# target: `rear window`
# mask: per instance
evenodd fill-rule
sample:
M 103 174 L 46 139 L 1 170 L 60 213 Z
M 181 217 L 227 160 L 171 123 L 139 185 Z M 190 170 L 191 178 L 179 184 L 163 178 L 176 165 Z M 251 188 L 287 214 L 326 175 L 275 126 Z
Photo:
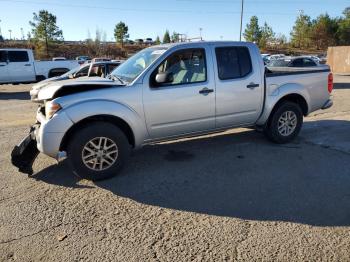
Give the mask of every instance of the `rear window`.
M 252 72 L 252 67 L 251 60 L 248 48 L 244 47 L 220 47 L 215 49 L 218 69 L 218 73 L 219 79 L 224 80 L 240 78 L 246 76 Z
M 9 62 L 28 62 L 29 60 L 28 53 L 25 51 L 8 51 L 8 56 Z

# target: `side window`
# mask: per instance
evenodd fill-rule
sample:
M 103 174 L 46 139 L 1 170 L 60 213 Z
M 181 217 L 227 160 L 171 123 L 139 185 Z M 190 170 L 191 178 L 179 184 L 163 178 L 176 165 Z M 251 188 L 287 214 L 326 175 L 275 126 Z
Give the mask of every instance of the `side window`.
M 75 77 L 81 77 L 86 76 L 88 75 L 89 67 L 90 66 L 87 66 L 81 69 L 76 73 Z
M 119 65 L 113 64 L 109 64 L 108 67 L 108 73 L 110 73 Z
M 296 59 L 292 62 L 292 66 L 295 67 L 303 67 L 304 64 L 302 59 L 298 58 L 300 59 Z
M 246 76 L 252 72 L 252 67 L 251 60 L 248 48 L 244 47 L 220 47 L 215 49 L 218 69 L 218 75 L 220 80 L 224 80 L 240 78 Z
M 315 62 L 313 60 L 306 58 L 304 58 L 304 62 L 303 60 L 304 64 L 304 66 L 307 67 L 317 66 Z
M 104 65 L 94 65 L 91 69 L 90 76 L 95 76 L 104 77 L 105 67 Z
M 28 62 L 29 60 L 28 53 L 25 51 L 8 51 L 8 56 L 9 62 Z
M 0 51 L 0 62 L 7 62 L 7 58 L 6 51 Z
M 194 83 L 205 82 L 207 78 L 206 62 L 205 57 L 205 49 L 188 49 L 175 52 L 166 58 L 157 68 L 152 74 L 151 79 L 151 86 L 156 86 L 158 85 L 155 80 L 156 75 L 160 73 L 171 73 L 173 78 L 172 82 L 161 85 L 164 86 L 168 86 Z

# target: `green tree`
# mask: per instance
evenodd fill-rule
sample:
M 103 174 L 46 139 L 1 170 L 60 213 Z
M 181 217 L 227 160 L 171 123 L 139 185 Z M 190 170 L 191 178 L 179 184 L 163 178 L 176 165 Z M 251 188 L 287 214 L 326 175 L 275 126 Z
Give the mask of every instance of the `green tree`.
M 170 43 L 171 42 L 170 35 L 168 30 L 167 29 L 163 37 L 163 43 Z
M 178 33 L 174 31 L 171 37 L 171 42 L 179 42 L 179 34 Z
M 294 26 L 293 27 L 291 34 L 291 42 L 294 47 L 302 48 L 303 47 L 309 47 L 310 41 L 310 33 L 312 25 L 310 16 L 303 14 L 305 13 L 300 13 L 300 14 L 297 18 Z
M 252 16 L 250 20 L 249 24 L 246 25 L 246 28 L 243 34 L 246 41 L 253 42 L 258 44 L 260 40 L 261 36 L 261 32 L 258 21 L 258 17 L 256 16 Z
M 327 14 L 323 14 L 319 16 L 312 23 L 312 25 L 310 33 L 310 38 L 313 46 L 316 46 L 317 49 L 324 49 L 332 45 L 336 45 L 337 41 L 338 23 L 337 19 L 333 19 Z
M 155 44 L 159 45 L 161 43 L 160 38 L 161 37 L 157 36 L 155 42 Z
M 121 43 L 121 44 L 123 48 L 124 41 L 129 37 L 128 32 L 128 26 L 123 22 L 119 22 L 115 27 L 114 32 L 114 36 L 116 40 L 117 43 Z
M 63 40 L 63 34 L 62 32 L 56 24 L 57 18 L 56 20 L 56 16 L 50 13 L 46 10 L 40 10 L 38 14 L 34 13 L 33 14 L 33 21 L 28 22 L 32 27 L 32 33 L 35 40 L 40 42 L 44 41 L 45 43 L 47 57 L 49 54 L 49 44 L 54 41 L 59 41 Z
M 263 27 L 260 30 L 261 34 L 259 42 L 259 46 L 262 48 L 266 48 L 267 45 L 275 40 L 275 34 L 271 27 L 265 22 Z
M 343 13 L 344 17 L 340 18 L 338 22 L 338 29 L 337 36 L 339 40 L 339 44 L 342 45 L 350 45 L 350 7 L 347 7 L 344 11 Z

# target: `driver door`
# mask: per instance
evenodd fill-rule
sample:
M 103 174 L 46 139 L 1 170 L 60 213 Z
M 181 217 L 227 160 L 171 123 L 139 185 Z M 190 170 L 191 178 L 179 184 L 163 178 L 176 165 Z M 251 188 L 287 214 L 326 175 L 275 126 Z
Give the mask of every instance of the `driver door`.
M 151 139 L 159 139 L 213 129 L 215 128 L 215 89 L 214 78 L 208 69 L 208 61 L 206 58 L 209 54 L 208 50 L 201 48 L 192 48 L 190 49 L 183 49 L 172 53 L 166 58 L 151 73 L 147 83 L 144 83 L 143 99 L 146 123 Z M 172 73 L 172 81 L 161 84 L 156 84 L 156 75 L 159 73 L 167 73 Z

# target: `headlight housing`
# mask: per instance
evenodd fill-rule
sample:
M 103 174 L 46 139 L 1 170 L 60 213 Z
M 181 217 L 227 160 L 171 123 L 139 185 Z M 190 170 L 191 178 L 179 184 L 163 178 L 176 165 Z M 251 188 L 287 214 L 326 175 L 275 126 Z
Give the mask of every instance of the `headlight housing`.
M 52 118 L 52 116 L 62 108 L 60 104 L 53 101 L 47 101 L 45 105 L 45 113 L 46 119 L 48 119 Z

